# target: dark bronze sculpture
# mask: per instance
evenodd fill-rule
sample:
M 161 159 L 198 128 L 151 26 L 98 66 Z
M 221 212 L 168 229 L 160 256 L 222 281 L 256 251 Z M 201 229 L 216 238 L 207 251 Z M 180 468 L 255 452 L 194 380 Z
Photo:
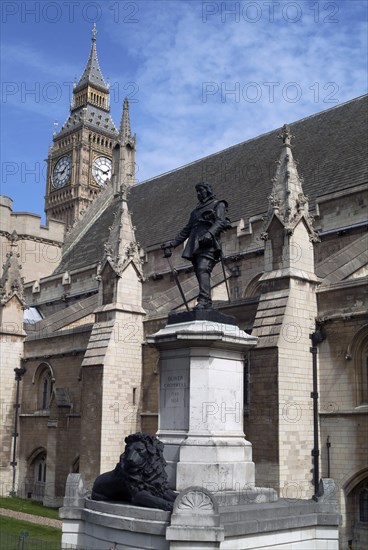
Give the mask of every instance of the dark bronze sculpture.
M 114 470 L 100 475 L 94 482 L 91 498 L 94 500 L 127 502 L 135 505 L 172 511 L 176 493 L 169 488 L 165 469 L 166 463 L 163 454 L 164 444 L 155 436 L 139 432 L 125 438 L 126 447 Z
M 211 290 L 211 273 L 216 263 L 222 259 L 222 252 L 219 241 L 219 235 L 230 227 L 230 222 L 226 216 L 227 208 L 227 202 L 223 200 L 217 200 L 210 184 L 202 182 L 195 186 L 199 203 L 192 212 L 188 223 L 177 235 L 174 240 L 166 242 L 161 245 L 167 256 L 167 250 L 176 247 L 188 239 L 182 257 L 192 262 L 199 286 L 199 294 L 197 304 L 194 309 L 199 310 L 212 309 Z

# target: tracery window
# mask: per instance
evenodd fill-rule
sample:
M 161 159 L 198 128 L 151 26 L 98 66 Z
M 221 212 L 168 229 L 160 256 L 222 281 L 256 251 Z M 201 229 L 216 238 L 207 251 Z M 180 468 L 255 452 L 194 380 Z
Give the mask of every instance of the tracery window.
M 41 408 L 44 409 L 48 409 L 50 397 L 51 397 L 51 390 L 52 386 L 51 375 L 50 373 L 45 373 L 47 374 L 43 377 L 42 388 L 42 403 Z
M 368 404 L 368 340 L 364 346 L 361 358 L 361 404 Z
M 46 481 L 46 454 L 43 454 L 35 460 L 35 480 L 36 482 L 45 483 Z
M 52 372 L 50 366 L 46 363 L 44 363 L 39 366 L 38 370 L 37 383 L 37 410 L 48 410 L 50 406 L 50 401 L 52 393 L 54 380 Z

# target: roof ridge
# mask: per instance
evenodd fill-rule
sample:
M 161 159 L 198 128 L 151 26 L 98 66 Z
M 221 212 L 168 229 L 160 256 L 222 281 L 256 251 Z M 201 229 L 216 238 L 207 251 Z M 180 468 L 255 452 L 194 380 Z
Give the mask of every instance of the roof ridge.
M 264 138 L 265 136 L 274 134 L 280 127 L 243 141 L 237 143 L 226 148 L 206 156 L 202 157 L 173 169 L 162 173 L 142 181 L 134 186 L 133 187 L 139 186 L 148 183 L 153 180 L 157 180 L 160 178 L 169 174 L 177 172 L 187 167 L 206 160 L 215 157 L 242 145 Z M 364 94 L 340 104 L 307 116 L 287 124 L 290 126 L 297 124 L 306 120 L 311 119 L 331 111 L 345 106 L 349 104 L 368 97 L 368 94 Z

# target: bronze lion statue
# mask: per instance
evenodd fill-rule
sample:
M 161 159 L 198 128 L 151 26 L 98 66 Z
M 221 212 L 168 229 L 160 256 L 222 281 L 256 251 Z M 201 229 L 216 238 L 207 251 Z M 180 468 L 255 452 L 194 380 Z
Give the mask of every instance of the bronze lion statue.
M 91 498 L 94 500 L 127 502 L 135 505 L 172 511 L 176 493 L 169 488 L 165 468 L 166 462 L 163 456 L 164 444 L 155 436 L 139 432 L 125 438 L 125 451 L 121 456 L 114 470 L 99 475 L 94 482 Z

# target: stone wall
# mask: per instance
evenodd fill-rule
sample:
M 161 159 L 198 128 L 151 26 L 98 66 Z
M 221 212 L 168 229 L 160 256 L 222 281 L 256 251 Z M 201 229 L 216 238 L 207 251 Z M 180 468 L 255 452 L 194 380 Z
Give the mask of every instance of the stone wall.
M 125 447 L 124 439 L 130 434 L 140 430 L 141 385 L 142 381 L 142 366 L 141 348 L 143 337 L 143 324 L 140 316 L 133 313 L 120 312 L 117 316 L 115 326 L 124 329 L 117 339 L 117 331 L 110 339 L 108 350 L 105 356 L 102 385 L 102 390 L 101 451 L 101 458 L 100 471 L 108 471 L 114 467 Z
M 249 353 L 249 388 L 248 392 L 249 398 L 248 412 L 244 415 L 244 431 L 247 439 L 252 443 L 253 453 L 253 458 L 256 468 L 256 486 L 267 487 L 279 488 L 279 439 L 278 434 L 279 430 L 278 399 L 278 356 L 276 348 L 256 348 Z
M 23 351 L 23 343 L 25 335 L 21 329 L 14 330 L 14 326 L 11 327 L 1 326 L 0 331 L 1 355 L 1 428 L 2 434 L 1 438 L 0 459 L 1 495 L 8 496 L 12 488 L 13 471 L 10 464 L 13 458 L 13 439 L 15 411 L 14 407 L 16 400 L 16 386 L 14 368 L 20 368 Z M 17 455 L 16 460 L 19 460 L 19 449 L 20 437 L 17 440 Z M 17 489 L 19 476 L 17 471 L 15 490 Z M 22 382 L 20 382 L 20 399 L 22 395 Z M 18 432 L 23 436 L 22 429 L 18 427 Z
M 81 372 L 82 380 L 82 397 L 81 408 L 83 412 L 81 416 L 80 458 L 80 470 L 85 476 L 87 487 L 91 490 L 94 479 L 100 474 L 101 454 L 101 432 L 102 400 L 103 367 L 101 364 L 82 368 Z M 111 416 L 113 419 L 113 411 L 111 411 Z
M 25 365 L 27 370 L 22 383 L 22 406 L 20 424 L 22 435 L 20 447 L 21 461 L 20 465 L 21 495 L 26 496 L 34 490 L 34 463 L 41 451 L 47 454 L 45 498 L 49 505 L 57 505 L 64 493 L 67 475 L 77 467 L 81 446 L 81 418 L 85 413 L 81 407 L 82 383 L 80 377 L 81 361 L 87 342 L 90 330 L 82 328 L 48 334 L 38 332 L 28 339 L 25 345 Z M 43 399 L 43 381 L 42 374 L 49 371 L 52 385 L 47 387 L 51 398 Z
M 145 343 L 142 348 L 142 400 L 141 423 L 142 431 L 151 434 L 155 434 L 158 428 L 159 383 L 159 353 L 155 346 Z M 146 321 L 144 324 L 145 337 L 155 333 L 165 326 L 167 319 L 158 319 L 156 320 Z
M 312 476 L 310 472 L 312 467 L 311 454 L 313 447 L 313 411 L 311 395 L 313 388 L 311 343 L 310 336 L 314 330 L 317 313 L 315 293 L 315 285 L 299 280 L 292 280 L 290 284 L 290 292 L 282 329 L 279 339 L 279 374 L 278 378 L 279 394 L 279 418 L 280 454 L 279 458 L 280 486 L 281 495 L 285 497 L 304 498 L 310 498 L 313 493 Z
M 327 475 L 329 458 L 329 473 L 336 481 L 338 487 L 341 510 L 343 514 L 343 522 L 341 528 L 341 543 L 345 544 L 354 538 L 354 526 L 357 522 L 359 508 L 357 495 L 353 496 L 356 488 L 363 482 L 368 480 L 367 456 L 368 452 L 367 436 L 368 432 L 368 390 L 367 381 L 362 378 L 366 365 L 368 334 L 367 318 L 363 317 L 342 318 L 326 320 L 325 324 L 326 340 L 320 345 L 319 352 L 320 374 L 320 421 L 321 461 L 322 475 Z M 327 292 L 323 302 L 327 304 Z M 331 445 L 327 450 L 327 441 Z
M 0 218 L 1 222 L 0 229 L 0 265 L 4 264 L 6 254 L 9 250 L 10 243 L 15 231 L 18 242 L 18 251 L 20 255 L 19 261 L 22 266 L 22 275 L 26 282 L 36 280 L 46 276 L 53 272 L 59 263 L 61 258 L 61 248 L 63 241 L 65 228 L 64 223 L 54 220 L 50 220 L 46 226 L 40 223 L 41 216 L 29 213 L 17 213 L 12 211 L 12 201 L 9 197 L 3 196 L 0 199 Z

